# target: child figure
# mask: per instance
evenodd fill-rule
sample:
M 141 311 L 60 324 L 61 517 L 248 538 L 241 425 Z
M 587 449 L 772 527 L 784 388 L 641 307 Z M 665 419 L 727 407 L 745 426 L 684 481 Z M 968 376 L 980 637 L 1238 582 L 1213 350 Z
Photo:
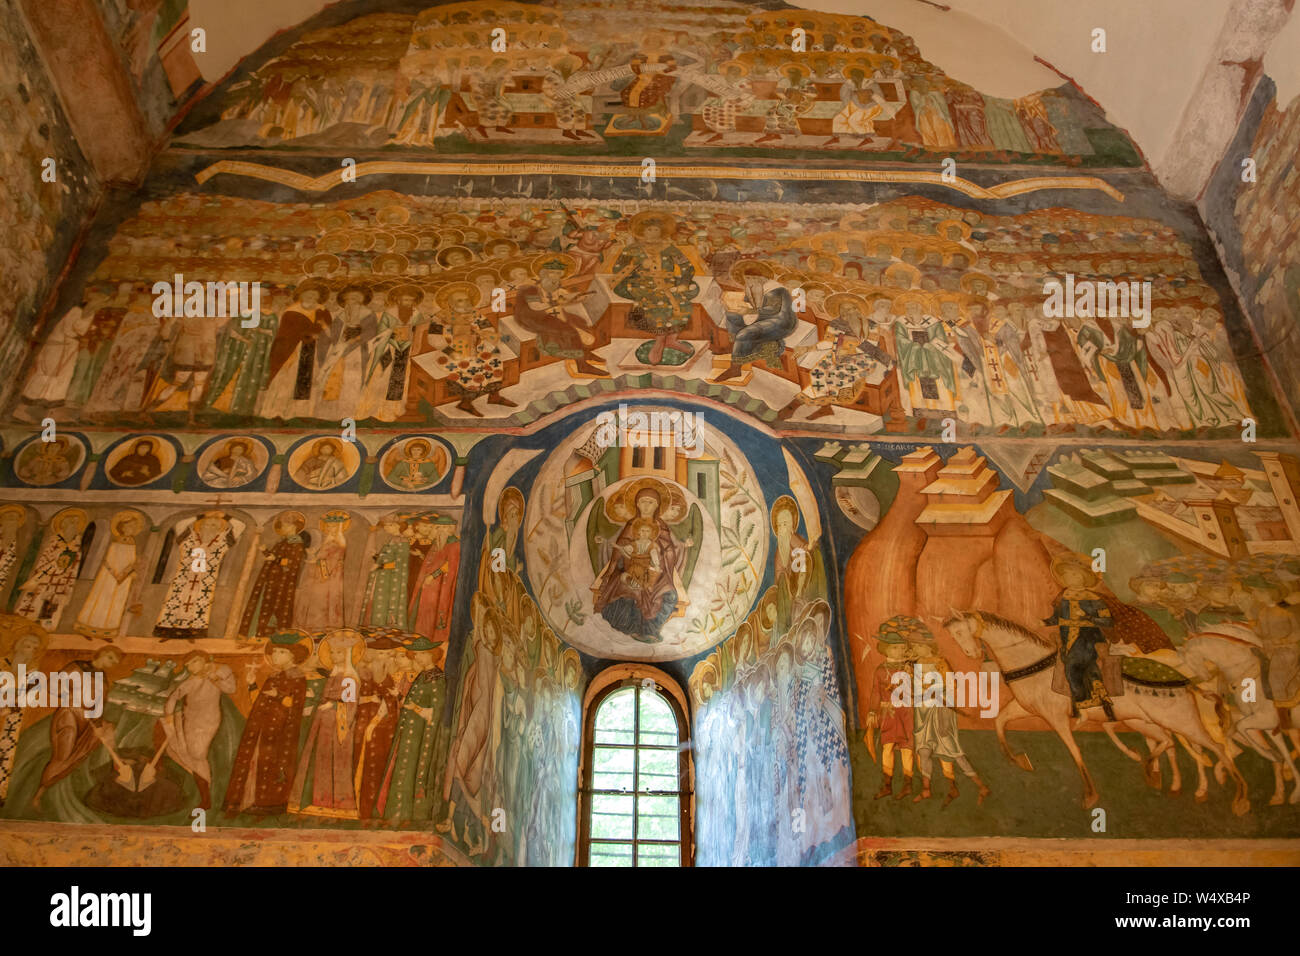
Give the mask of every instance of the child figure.
M 634 524 L 633 529 L 635 537 L 633 541 L 623 546 L 615 545 L 625 556 L 625 569 L 621 576 L 623 583 L 632 590 L 639 590 L 650 585 L 660 574 L 662 566 L 658 549 L 654 548 L 656 529 L 653 521 L 639 519 Z

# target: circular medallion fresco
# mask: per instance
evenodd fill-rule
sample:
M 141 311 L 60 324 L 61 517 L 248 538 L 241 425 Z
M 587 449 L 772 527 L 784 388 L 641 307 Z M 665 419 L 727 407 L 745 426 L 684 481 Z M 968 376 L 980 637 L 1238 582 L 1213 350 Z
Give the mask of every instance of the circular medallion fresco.
M 30 442 L 17 454 L 14 464 L 14 473 L 19 480 L 29 485 L 42 486 L 56 484 L 75 474 L 85 460 L 85 446 L 77 437 L 69 435 L 58 435 L 51 441 L 47 442 L 39 438 Z
M 292 452 L 288 461 L 288 474 L 295 483 L 309 490 L 326 490 L 334 488 L 348 481 L 360 466 L 360 455 L 355 443 L 332 437 L 324 437 L 305 442 Z
M 201 481 L 209 487 L 231 489 L 245 486 L 253 481 L 263 473 L 269 460 L 269 454 L 264 444 L 253 437 L 235 436 L 213 442 L 198 458 L 197 473 Z
M 398 441 L 381 457 L 380 474 L 387 485 L 399 491 L 417 491 L 426 489 L 437 483 L 447 473 L 451 459 L 447 449 L 439 442 L 423 436 L 417 436 Z
M 151 483 L 166 475 L 174 467 L 177 457 L 175 447 L 165 438 L 155 435 L 143 435 L 130 437 L 117 445 L 109 454 L 104 465 L 105 474 L 112 484 L 124 487 L 136 487 Z
M 705 423 L 702 416 L 657 406 L 625 407 L 626 430 L 604 414 L 571 434 L 542 464 L 526 509 L 525 560 L 530 583 L 548 623 L 561 639 L 592 655 L 633 660 L 670 660 L 697 655 L 727 637 L 747 615 L 757 597 L 769 550 L 768 513 L 761 489 L 746 458 L 731 440 Z M 650 445 L 633 444 L 643 437 L 656 442 Z

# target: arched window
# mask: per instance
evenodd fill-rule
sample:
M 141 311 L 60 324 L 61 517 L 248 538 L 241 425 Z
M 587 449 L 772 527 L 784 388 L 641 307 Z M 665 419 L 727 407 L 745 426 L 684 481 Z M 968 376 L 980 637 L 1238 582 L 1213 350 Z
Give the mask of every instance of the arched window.
M 693 856 L 691 770 L 684 694 L 660 671 L 620 664 L 592 682 L 596 693 L 589 692 L 584 731 L 578 865 L 628 867 L 634 866 L 689 867 Z

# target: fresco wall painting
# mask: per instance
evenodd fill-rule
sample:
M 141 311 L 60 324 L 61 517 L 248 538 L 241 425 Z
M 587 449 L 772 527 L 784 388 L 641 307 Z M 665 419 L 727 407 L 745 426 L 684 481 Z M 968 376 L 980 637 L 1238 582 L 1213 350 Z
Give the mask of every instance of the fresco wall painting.
M 1230 837 L 1262 859 L 1299 833 L 1300 458 L 1274 382 L 1201 225 L 1160 192 L 1129 141 L 1072 85 L 1001 101 L 940 72 L 905 35 L 869 19 L 731 4 L 635 4 L 614 34 L 599 4 L 471 2 L 351 16 L 341 7 L 283 36 L 192 109 L 142 194 L 101 223 L 59 294 L 57 314 L 16 382 L 0 437 L 0 647 L 5 673 L 70 667 L 110 685 L 102 715 L 56 705 L 0 713 L 0 836 L 8 859 L 54 859 L 44 825 L 91 845 L 106 831 L 176 862 L 196 858 L 181 834 L 205 811 L 208 860 L 567 865 L 579 857 L 578 777 L 586 688 L 610 663 L 653 665 L 685 688 L 694 782 L 694 861 L 706 866 L 1062 860 L 1060 848 L 1173 839 L 1160 861 Z M 1239 207 L 1247 253 L 1261 303 L 1285 292 L 1285 245 L 1255 193 Z M 652 155 L 722 163 L 742 174 L 641 186 L 567 161 Z M 154 87 L 157 23 L 183 24 L 183 5 L 118 10 Z M 373 154 L 365 181 L 336 185 L 304 151 L 348 145 Z M 770 177 L 748 159 L 809 167 L 820 156 L 877 183 Z M 208 283 L 259 283 L 256 314 L 211 316 Z M 1261 176 L 1284 192 L 1271 144 L 1286 141 L 1286 113 L 1271 112 L 1261 127 Z M 897 674 L 921 687 L 966 682 L 975 699 L 896 702 Z M 1100 294 L 1058 315 L 1044 306 L 1049 279 Z M 927 168 L 955 154 L 969 179 L 951 189 Z M 509 53 L 488 56 L 482 38 L 505 16 Z M 809 31 L 806 52 L 788 50 L 793 27 Z M 1104 307 L 1123 288 L 1134 312 Z

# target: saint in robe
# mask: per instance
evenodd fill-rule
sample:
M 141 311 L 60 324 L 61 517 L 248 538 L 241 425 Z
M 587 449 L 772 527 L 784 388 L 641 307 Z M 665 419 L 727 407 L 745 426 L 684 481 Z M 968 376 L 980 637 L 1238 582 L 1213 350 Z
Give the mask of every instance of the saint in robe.
M 10 676 L 15 693 L 21 693 L 18 670 L 20 665 L 24 668 L 28 689 L 34 689 L 33 682 L 39 680 L 38 671 L 40 658 L 45 646 L 44 633 L 33 627 L 27 632 L 18 634 L 7 654 L 0 658 L 0 672 Z M 8 795 L 9 784 L 24 716 L 22 708 L 0 706 L 0 807 L 3 807 Z
M 442 667 L 438 663 L 437 651 L 427 639 L 420 638 L 408 645 L 414 666 L 421 669 L 405 694 L 394 733 L 393 742 L 377 807 L 383 818 L 391 822 L 432 821 L 438 796 L 437 770 L 442 766 L 446 740 L 442 722 L 442 714 L 446 682 Z
M 131 603 L 131 597 L 138 580 L 139 560 L 136 537 L 145 527 L 142 517 L 137 512 L 127 511 L 115 515 L 110 524 L 111 540 L 74 626 L 77 632 L 89 637 L 109 639 L 117 635 L 124 617 Z
M 405 412 L 411 361 L 416 329 L 429 320 L 417 307 L 424 293 L 413 285 L 401 285 L 389 291 L 387 298 L 393 305 L 378 318 L 376 338 L 371 350 L 359 409 L 356 418 L 374 417 L 386 421 L 394 420 Z
M 295 625 L 294 609 L 299 576 L 310 540 L 303 532 L 307 520 L 300 512 L 288 511 L 277 516 L 273 525 L 280 538 L 271 548 L 263 550 L 264 561 L 258 573 L 240 622 L 239 634 L 249 636 L 262 636 L 289 629 Z
M 92 297 L 87 303 L 86 312 L 93 315 L 92 321 L 79 340 L 79 350 L 65 401 L 70 405 L 83 405 L 88 399 L 107 358 L 115 335 L 127 312 L 126 308 L 110 307 L 94 307 L 109 300 L 101 295 Z
M 18 559 L 19 536 L 26 524 L 26 510 L 20 505 L 7 505 L 0 508 L 0 594 L 9 582 L 9 577 Z
M 318 361 L 318 348 L 323 355 L 324 339 L 328 334 L 333 320 L 332 314 L 321 305 L 330 292 L 328 286 L 313 278 L 303 283 L 296 292 L 297 299 L 282 315 L 271 345 L 266 373 L 267 385 L 258 404 L 258 413 L 263 417 L 289 418 L 310 413 L 313 387 Z
M 134 442 L 130 451 L 115 462 L 108 470 L 108 475 L 112 480 L 121 485 L 134 486 L 145 484 L 154 480 L 161 475 L 163 468 L 154 440 L 146 438 Z
M 501 633 L 495 615 L 485 610 L 477 618 L 472 647 L 472 659 L 464 673 L 461 695 L 441 793 L 447 808 L 445 818 L 436 828 L 458 840 L 455 828 L 459 821 L 463 827 L 461 835 L 466 843 L 482 846 L 486 841 L 495 758 L 500 746 L 500 716 L 502 696 L 498 657 L 501 647 Z
M 51 630 L 55 629 L 59 618 L 75 586 L 83 558 L 82 539 L 88 520 L 86 513 L 79 509 L 70 509 L 55 516 L 50 530 L 30 576 L 20 587 L 21 596 L 15 608 L 15 613 L 34 621 Z
M 334 318 L 327 335 L 317 337 L 318 368 L 312 384 L 312 416 L 337 421 L 347 417 L 359 417 L 360 399 L 370 357 L 370 347 L 378 332 L 378 318 L 368 306 L 372 298 L 371 290 L 361 286 L 348 286 L 340 291 L 338 297 L 340 309 Z
M 784 351 L 784 339 L 797 328 L 798 320 L 794 312 L 790 292 L 777 280 L 765 280 L 757 276 L 747 276 L 746 280 L 748 301 L 756 311 L 744 314 L 726 311 L 726 325 L 733 338 L 729 367 L 717 376 L 717 382 L 740 376 L 743 364 L 763 360 L 772 368 L 780 368 L 780 358 Z
M 294 611 L 295 626 L 313 632 L 342 626 L 344 621 L 344 575 L 346 556 L 346 540 L 344 536 L 350 522 L 348 514 L 342 511 L 330 511 L 320 519 L 319 527 L 323 537 L 321 543 L 308 556 L 304 564 L 304 573 L 298 587 Z
M 226 814 L 278 815 L 286 812 L 297 762 L 300 731 L 306 696 L 306 678 L 299 669 L 311 653 L 310 641 L 291 633 L 271 637 L 264 650 L 272 672 L 258 685 L 252 683 L 253 703 L 247 718 L 226 789 L 224 808 Z
M 434 546 L 430 549 L 416 575 L 412 598 L 408 610 L 408 625 L 410 629 L 431 639 L 436 643 L 445 643 L 450 635 L 451 621 L 460 556 L 460 540 L 454 535 L 455 525 L 451 518 L 442 517 L 433 523 Z
M 777 627 L 781 633 L 787 631 L 808 601 L 824 597 L 825 583 L 821 573 L 819 549 L 812 548 L 807 540 L 796 532 L 799 517 L 797 505 L 787 496 L 782 496 L 773 506 L 771 513 L 772 528 L 776 541 L 774 560 L 775 581 L 777 588 Z
M 929 412 L 954 412 L 956 404 L 953 356 L 957 351 L 950 343 L 945 327 L 937 317 L 927 312 L 922 301 L 915 299 L 905 300 L 901 297 L 896 301 L 903 304 L 906 314 L 895 323 L 894 334 L 899 360 L 900 381 L 906 385 L 906 401 L 912 414 L 919 415 Z
M 263 311 L 255 327 L 245 328 L 241 317 L 232 317 L 226 326 L 218 343 L 212 372 L 208 382 L 206 400 L 208 407 L 243 417 L 254 416 L 263 391 L 269 383 L 271 353 L 280 321 L 275 313 Z
M 65 400 L 71 383 L 80 347 L 80 339 L 88 330 L 93 318 L 78 306 L 68 312 L 55 326 L 38 351 L 22 395 L 24 402 L 42 406 L 58 405 Z
M 408 581 L 411 543 L 404 525 L 393 516 L 383 521 L 382 528 L 390 536 L 374 557 L 374 566 L 368 575 L 360 620 L 371 626 L 388 627 L 407 630 Z
M 359 679 L 357 716 L 354 731 L 353 751 L 356 762 L 354 773 L 359 819 L 368 820 L 378 816 L 378 803 L 387 771 L 391 747 L 402 710 L 402 699 L 405 688 L 405 656 L 398 643 L 388 638 L 380 637 L 370 640 L 366 655 L 358 665 Z M 394 661 L 392 654 L 394 649 L 403 656 L 401 662 Z
M 209 512 L 199 516 L 176 543 L 173 574 L 153 634 L 158 637 L 187 639 L 207 637 L 209 620 L 221 564 L 235 540 L 229 521 L 222 513 Z
M 348 470 L 341 457 L 341 447 L 336 439 L 324 438 L 318 440 L 313 444 L 311 453 L 293 472 L 293 479 L 305 487 L 320 490 L 330 489 L 347 480 Z
M 252 456 L 253 444 L 251 440 L 243 439 L 230 439 L 220 453 L 210 461 L 203 470 L 201 478 L 209 486 L 219 488 L 231 488 L 240 487 L 252 481 L 259 473 L 259 465 Z
M 329 669 L 305 737 L 291 791 L 289 809 L 291 813 L 339 818 L 357 818 L 357 809 L 354 777 L 353 737 L 357 708 L 355 690 L 360 680 L 355 666 L 365 651 L 364 639 L 354 630 L 340 629 L 327 634 L 321 641 L 319 656 L 322 665 Z
M 441 448 L 434 449 L 429 441 L 417 438 L 409 440 L 402 449 L 402 457 L 393 461 L 385 473 L 385 479 L 389 484 L 404 490 L 421 490 L 434 484 L 446 470 L 446 454 Z
M 670 347 L 688 356 L 694 354 L 694 347 L 676 337 L 690 324 L 693 302 L 700 289 L 695 280 L 695 266 L 683 251 L 671 241 L 677 221 L 664 213 L 638 213 L 632 220 L 631 229 L 637 241 L 630 244 L 620 253 L 614 264 L 613 290 L 619 295 L 632 300 L 634 304 L 627 321 L 630 326 L 653 334 L 656 338 L 647 356 L 649 364 L 660 364 L 665 348 Z
M 605 360 L 594 351 L 596 337 L 588 327 L 587 319 L 564 308 L 579 297 L 562 287 L 564 278 L 576 265 L 569 256 L 556 256 L 542 263 L 538 270 L 539 283 L 522 288 L 515 297 L 514 316 L 516 324 L 536 334 L 541 354 L 576 360 L 576 369 L 582 374 L 603 376 L 609 374 L 600 367 Z
M 133 303 L 132 310 L 127 312 L 118 328 L 88 400 L 83 407 L 83 413 L 106 414 L 138 409 L 145 390 L 144 380 L 148 375 L 146 362 L 152 344 L 159 339 L 160 329 L 171 320 L 155 318 L 150 310 L 147 295 Z

